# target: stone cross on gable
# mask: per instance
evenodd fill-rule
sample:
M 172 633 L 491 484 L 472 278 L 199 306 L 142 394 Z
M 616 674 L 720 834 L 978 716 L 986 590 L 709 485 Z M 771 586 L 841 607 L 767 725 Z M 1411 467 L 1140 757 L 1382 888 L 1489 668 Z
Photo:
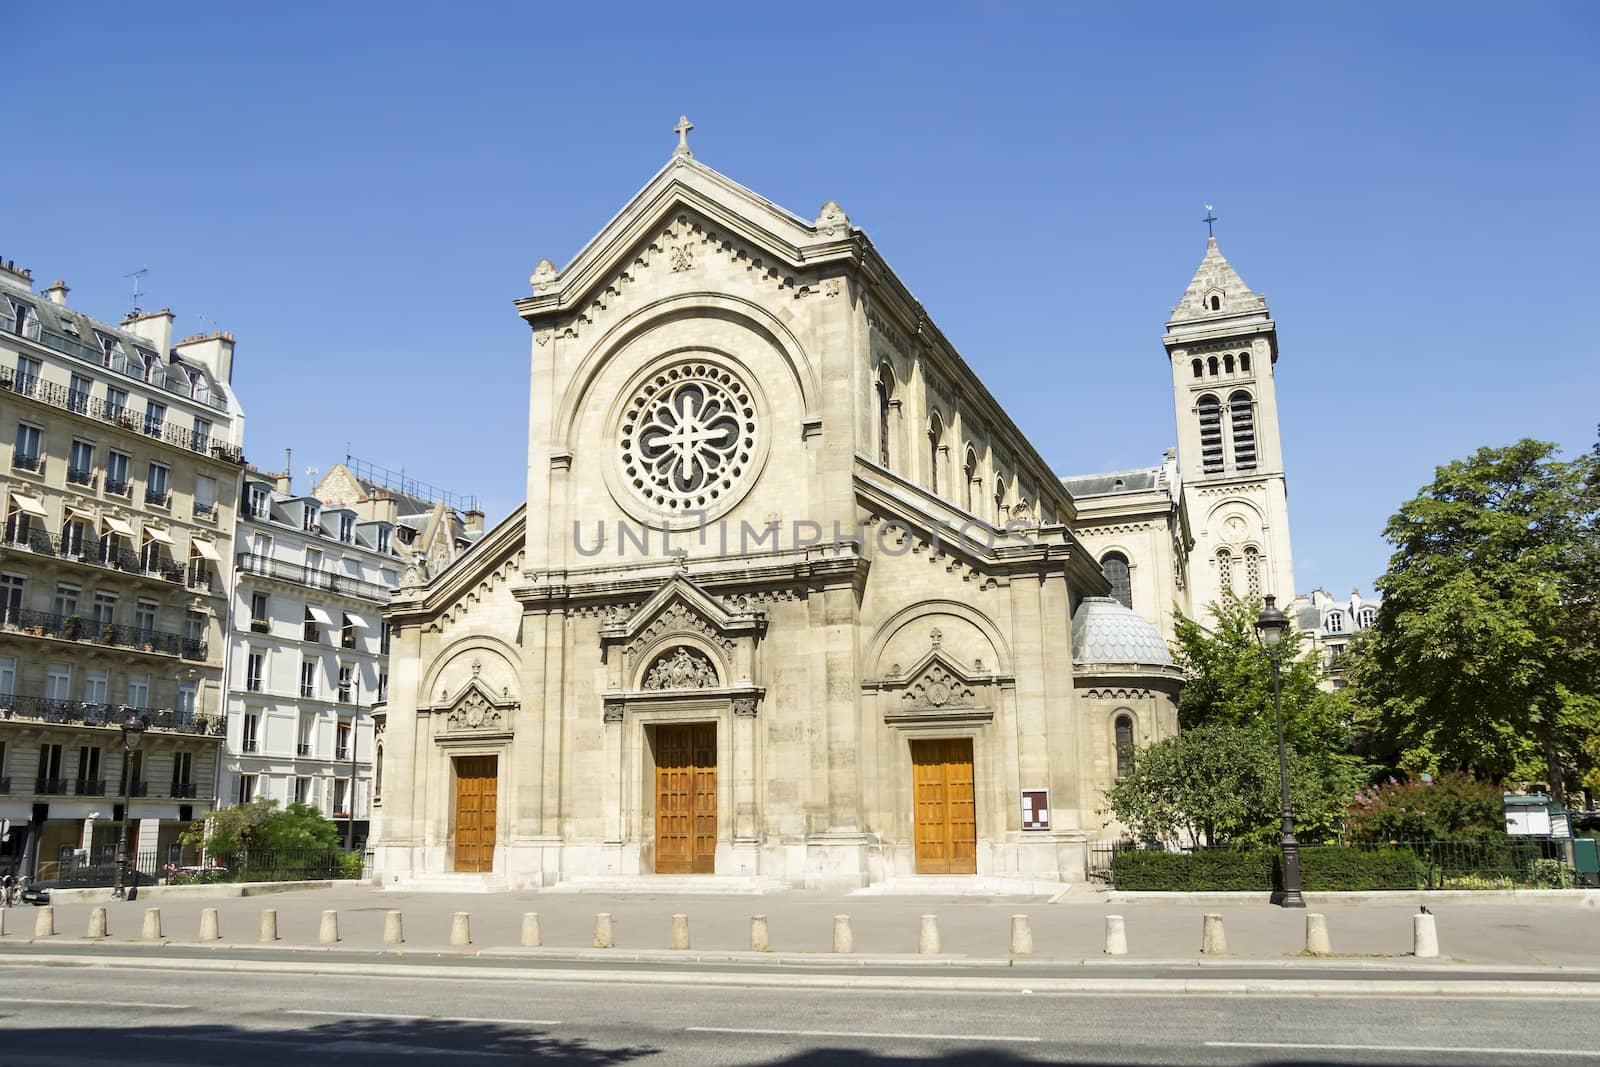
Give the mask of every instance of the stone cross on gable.
M 687 135 L 695 126 L 684 116 L 680 116 L 679 122 L 672 128 L 679 136 L 679 141 L 673 155 L 692 158 L 693 154 L 687 143 Z

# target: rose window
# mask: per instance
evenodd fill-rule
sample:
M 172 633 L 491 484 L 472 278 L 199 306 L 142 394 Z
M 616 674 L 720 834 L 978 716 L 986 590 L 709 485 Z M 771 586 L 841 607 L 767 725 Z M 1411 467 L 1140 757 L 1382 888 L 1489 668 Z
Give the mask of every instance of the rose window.
M 690 363 L 664 370 L 647 381 L 626 408 L 620 429 L 619 452 L 620 466 L 630 486 L 650 504 L 664 510 L 685 512 L 712 507 L 729 492 L 749 468 L 756 449 L 756 407 L 745 385 L 724 368 L 705 363 Z

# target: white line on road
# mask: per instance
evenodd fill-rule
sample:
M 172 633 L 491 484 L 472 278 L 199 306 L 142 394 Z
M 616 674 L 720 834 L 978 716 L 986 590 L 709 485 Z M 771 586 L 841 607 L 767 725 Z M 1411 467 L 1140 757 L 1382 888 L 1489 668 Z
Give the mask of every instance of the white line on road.
M 191 1009 L 191 1005 L 181 1004 L 138 1002 L 118 999 L 100 1000 L 6 997 L 3 1002 L 7 1004 L 26 1004 L 115 1008 L 139 1008 L 184 1010 Z
M 686 1027 L 685 1032 L 717 1033 L 762 1036 L 788 1036 L 838 1038 L 903 1039 L 945 1041 L 1027 1043 L 1036 1043 L 1040 1041 L 1039 1037 L 997 1035 L 870 1032 L 714 1027 Z
M 1275 1050 L 1363 1052 L 1406 1053 L 1449 1053 L 1473 1055 L 1514 1056 L 1593 1057 L 1594 1050 L 1440 1046 L 1291 1043 L 1218 1041 L 1206 1041 L 1206 1047 Z
M 401 1021 L 420 1021 L 530 1026 L 552 1026 L 561 1025 L 557 1020 L 441 1016 L 305 1009 L 285 1009 L 283 1014 L 347 1018 L 362 1018 Z

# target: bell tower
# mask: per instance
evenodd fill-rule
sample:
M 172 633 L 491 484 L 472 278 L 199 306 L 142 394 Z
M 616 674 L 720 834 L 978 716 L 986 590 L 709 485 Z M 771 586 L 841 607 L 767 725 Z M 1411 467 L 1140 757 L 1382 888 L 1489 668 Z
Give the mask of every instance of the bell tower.
M 1286 605 L 1295 594 L 1275 384 L 1279 340 L 1265 298 L 1251 291 L 1222 254 L 1213 235 L 1199 266 L 1167 324 L 1164 340 L 1172 374 L 1183 497 L 1195 537 L 1189 572 L 1187 613 L 1204 622 L 1226 587 L 1248 599 L 1270 594 Z

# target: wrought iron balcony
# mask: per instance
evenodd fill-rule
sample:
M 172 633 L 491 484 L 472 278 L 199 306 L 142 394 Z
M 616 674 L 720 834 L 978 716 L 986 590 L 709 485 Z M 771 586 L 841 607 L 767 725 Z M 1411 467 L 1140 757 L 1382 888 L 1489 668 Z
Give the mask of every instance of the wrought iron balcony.
M 241 752 L 248 754 L 255 754 L 259 752 L 259 742 L 255 739 L 245 739 L 241 745 Z
M 312 745 L 308 743 L 299 743 L 297 746 L 297 756 L 302 757 L 310 757 L 312 754 Z
M 145 503 L 150 506 L 166 508 L 170 506 L 171 491 L 154 490 L 147 487 L 144 496 Z
M 37 454 L 20 453 L 14 451 L 12 457 L 12 467 L 19 470 L 34 472 L 42 472 L 43 465 L 41 457 Z
M 69 484 L 85 486 L 92 489 L 95 483 L 95 471 L 91 468 L 77 468 L 69 467 L 67 474 L 67 480 Z
M 223 736 L 224 723 L 221 717 L 200 716 L 195 713 L 121 705 L 49 699 L 37 696 L 12 694 L 0 697 L 0 721 L 22 721 L 39 722 L 51 725 L 75 725 L 118 728 L 131 716 L 138 717 L 151 729 L 207 736 Z
M 149 628 L 107 624 L 95 624 L 75 615 L 64 615 L 5 607 L 0 609 L 0 628 L 38 637 L 47 637 L 135 649 L 178 656 L 185 659 L 198 660 L 206 658 L 206 643 L 202 640 L 189 639 L 178 634 Z
M 31 524 L 25 533 L 12 525 L 6 531 L 2 541 L 7 546 L 86 565 L 106 568 L 137 575 L 143 575 L 178 584 L 185 584 L 186 568 L 162 556 L 148 562 L 123 544 L 125 540 L 113 534 L 100 538 L 88 536 L 53 536 L 36 524 Z M 190 583 L 195 587 L 206 587 L 200 583 Z
M 79 778 L 75 784 L 75 791 L 78 796 L 105 796 L 107 783 L 105 779 L 89 780 Z
M 181 783 L 173 783 L 170 788 L 170 798 L 177 799 L 195 798 L 197 794 L 197 785 L 192 782 L 183 782 Z
M 107 402 L 30 375 L 19 375 L 13 368 L 0 368 L 0 388 L 55 408 L 69 411 L 134 432 L 157 438 L 168 444 L 236 465 L 243 465 L 244 459 L 240 447 L 214 440 L 210 435 L 196 432 L 193 427 L 181 427 L 173 423 L 130 412 L 126 406 Z M 226 410 L 226 403 L 218 398 L 208 398 L 205 403 L 220 410 Z M 101 359 L 97 353 L 93 358 L 98 363 Z M 57 336 L 45 331 L 45 337 Z
M 35 781 L 35 793 L 43 795 L 64 795 L 68 793 L 69 779 L 62 777 L 37 777 Z
M 144 781 L 136 781 L 125 786 L 125 794 L 131 798 L 140 798 L 148 796 L 149 787 L 148 782 Z
M 107 477 L 104 488 L 107 495 L 122 497 L 127 497 L 131 495 L 132 487 L 130 481 L 112 479 Z
M 274 578 L 312 588 L 327 590 L 359 598 L 387 602 L 392 592 L 388 587 L 321 570 L 245 552 L 237 557 L 238 572 Z M 307 640 L 317 639 L 307 636 Z

